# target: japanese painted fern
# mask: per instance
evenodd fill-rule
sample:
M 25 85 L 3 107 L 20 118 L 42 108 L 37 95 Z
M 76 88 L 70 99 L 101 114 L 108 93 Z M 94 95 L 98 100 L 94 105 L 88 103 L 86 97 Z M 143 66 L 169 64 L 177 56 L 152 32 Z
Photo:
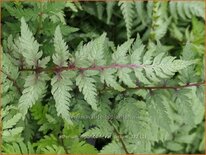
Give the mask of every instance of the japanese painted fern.
M 176 153 L 200 153 L 204 152 L 204 104 L 204 53 L 204 11 L 203 2 L 127 2 L 123 1 L 117 2 L 74 2 L 17 2 L 3 2 L 2 7 L 2 14 L 3 26 L 1 75 L 2 97 L 2 153 L 9 154 L 101 154 Z

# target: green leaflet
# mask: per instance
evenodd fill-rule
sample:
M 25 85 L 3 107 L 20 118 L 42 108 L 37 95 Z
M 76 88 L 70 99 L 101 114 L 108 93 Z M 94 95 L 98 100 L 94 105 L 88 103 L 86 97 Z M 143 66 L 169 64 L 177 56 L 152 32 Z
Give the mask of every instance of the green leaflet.
M 170 17 L 168 20 L 167 13 L 167 6 L 166 2 L 160 3 L 162 2 L 158 2 L 153 4 L 153 12 L 152 17 L 153 15 L 152 20 L 153 18 L 152 25 L 150 34 L 150 38 L 153 40 L 160 40 L 166 33 L 167 32 L 170 21 Z
M 10 15 L 15 17 L 16 18 L 20 20 L 23 16 L 24 17 L 26 21 L 32 20 L 36 20 L 38 16 L 38 11 L 40 10 L 36 9 L 30 9 L 32 8 L 23 9 L 12 6 L 5 3 L 4 4 L 4 8 L 8 10 L 7 11 L 11 14 Z
M 101 77 L 101 81 L 102 83 L 106 83 L 106 85 L 115 89 L 116 90 L 121 91 L 125 90 L 123 87 L 116 82 L 116 79 L 113 74 L 117 71 L 114 69 L 110 69 L 102 71 L 100 75 Z
M 121 121 L 123 130 L 129 133 L 129 135 L 136 137 L 136 139 L 140 139 L 141 140 L 146 139 L 146 140 L 151 138 L 152 137 L 152 133 L 150 132 L 151 126 L 150 127 L 151 123 L 146 107 L 146 103 L 142 102 L 138 102 L 131 98 L 127 98 L 119 103 L 116 109 L 117 116 L 118 120 L 120 120 Z
M 195 124 L 195 122 L 194 117 L 195 119 L 194 113 L 192 107 L 191 99 L 190 90 L 184 89 L 186 90 L 182 90 L 178 91 L 177 97 L 175 103 L 177 107 L 177 110 L 180 114 L 181 115 L 184 122 L 185 123 L 191 125 L 191 126 Z
M 25 58 L 28 65 L 32 66 L 36 66 L 37 64 L 37 62 L 41 57 L 43 53 L 39 51 L 40 44 L 37 42 L 33 36 L 32 32 L 30 31 L 28 26 L 25 21 L 24 18 L 21 18 L 21 37 L 19 38 L 22 48 L 23 46 L 22 54 Z
M 130 48 L 132 43 L 133 43 L 133 39 L 132 39 L 130 40 L 129 40 L 121 45 L 122 46 L 118 46 L 116 51 L 113 53 L 112 58 L 112 62 L 115 64 L 127 64 L 128 62 L 126 55 Z
M 54 37 L 54 41 L 55 53 L 52 58 L 53 58 L 53 62 L 57 65 L 63 67 L 61 66 L 65 66 L 66 68 L 67 64 L 67 59 L 69 58 L 70 54 L 68 50 L 68 47 L 64 41 L 61 33 L 60 27 L 58 26 L 55 31 Z
M 65 71 L 55 76 L 51 81 L 52 89 L 52 93 L 56 103 L 55 106 L 56 106 L 57 114 L 63 118 L 63 119 L 71 124 L 72 124 L 70 117 L 69 110 L 70 101 L 71 95 L 69 91 L 71 91 L 72 90 L 71 85 L 72 87 L 72 83 L 71 79 L 74 75 L 74 73 L 70 71 Z
M 194 61 L 188 61 L 180 60 L 176 60 L 175 57 L 169 56 L 164 57 L 165 53 L 161 53 L 156 56 L 153 59 L 152 57 L 153 53 L 149 50 L 144 54 L 146 55 L 142 55 L 144 51 L 144 47 L 142 46 L 139 47 L 132 52 L 131 58 L 131 62 L 132 64 L 136 64 L 139 65 L 135 68 L 134 69 L 136 77 L 142 82 L 146 84 L 147 84 L 151 83 L 149 81 L 159 82 L 161 78 L 163 79 L 171 77 L 174 73 L 179 71 L 194 63 Z M 143 59 L 140 58 L 143 57 Z
M 55 136 L 51 134 L 52 135 L 46 136 L 45 136 L 40 140 L 38 142 L 34 143 L 34 147 L 37 146 L 37 152 L 41 152 L 42 150 L 43 149 L 47 146 L 51 146 L 58 145 L 58 142 Z
M 183 2 L 170 2 L 169 5 L 170 11 L 172 16 L 175 20 L 179 20 L 177 19 L 180 18 L 187 21 L 193 17 L 191 16 L 195 16 L 200 17 L 204 19 L 205 19 L 204 12 L 204 5 L 205 5 L 203 1 L 200 1 L 196 2 L 187 3 Z
M 122 9 L 122 13 L 126 24 L 127 34 L 127 38 L 128 40 L 131 36 L 131 34 L 132 24 L 135 12 L 134 11 L 133 6 L 134 8 L 134 3 L 132 2 L 125 2 L 121 1 L 117 3 L 119 4 L 121 11 Z
M 45 154 L 65 154 L 64 148 L 61 146 L 53 145 L 51 146 L 47 146 L 44 148 L 42 148 L 41 152 Z
M 98 152 L 97 151 L 93 146 L 82 141 L 81 142 L 73 143 L 73 145 L 71 147 L 71 153 L 74 154 L 97 154 Z
M 109 24 L 111 21 L 113 10 L 114 5 L 115 7 L 115 2 L 111 2 L 113 1 L 106 3 L 106 7 L 107 17 L 107 23 Z
M 81 137 L 86 138 L 92 138 L 90 137 L 97 138 L 102 138 L 100 137 L 105 138 L 110 138 L 112 134 L 112 132 L 107 130 L 104 130 L 103 128 L 103 130 L 97 127 L 96 127 L 94 128 L 93 128 L 89 130 L 85 133 L 81 135 Z
M 3 93 L 8 91 L 11 86 L 12 88 L 12 86 L 14 83 L 8 79 L 11 78 L 15 80 L 19 77 L 19 72 L 17 67 L 13 64 L 13 59 L 10 57 L 11 56 L 4 53 L 2 55 L 3 58 L 2 63 L 2 70 L 1 72 L 3 76 L 2 80 L 3 84 Z
M 125 152 L 122 148 L 121 144 L 119 144 L 114 141 L 111 143 L 110 143 L 104 147 L 103 148 L 100 152 L 100 154 L 110 153 L 111 154 L 124 154 Z
M 7 144 L 3 146 L 3 151 L 8 153 L 11 154 L 25 154 L 23 153 L 30 154 L 34 154 L 35 152 L 31 144 L 32 143 L 25 144 L 25 143 L 21 141 L 22 142 L 17 143 L 19 142 L 15 142 L 11 144 Z
M 23 116 L 19 113 L 15 113 L 15 115 L 12 115 L 13 112 L 14 114 L 14 110 L 16 111 L 14 107 L 12 106 L 6 106 L 2 111 L 2 119 L 4 123 L 3 128 L 2 139 L 4 139 L 4 142 L 13 142 L 17 140 L 19 140 L 22 138 L 19 136 L 22 132 L 24 127 L 18 126 L 17 125 L 20 121 L 22 117 Z
M 75 65 L 78 67 L 88 67 L 92 65 L 97 65 L 102 66 L 100 65 L 105 65 L 104 55 L 105 53 L 104 48 L 106 39 L 106 35 L 104 32 L 101 36 L 94 40 L 88 43 L 81 47 L 80 48 L 75 54 Z
M 11 119 L 5 122 L 4 123 L 3 129 L 7 129 L 12 128 L 15 124 L 16 126 L 17 122 L 21 119 L 21 114 L 19 113 L 17 114 Z
M 166 106 L 165 105 L 167 100 L 164 96 L 159 94 L 155 94 L 155 95 L 149 98 L 148 98 L 147 102 L 147 106 L 148 108 L 149 114 L 152 120 L 156 122 L 159 127 L 163 128 L 167 131 L 169 132 L 172 130 L 170 129 L 171 119 L 169 117 Z
M 82 92 L 84 94 L 84 98 L 88 103 L 89 104 L 91 105 L 92 109 L 97 110 L 97 100 L 96 102 L 97 91 L 95 87 L 95 80 L 93 78 L 85 76 L 86 75 L 82 75 L 80 74 L 76 79 L 76 83 L 79 88 L 80 92 Z
M 56 103 L 55 105 L 57 112 L 58 116 L 60 116 L 66 121 L 71 124 L 72 124 L 72 122 L 70 118 L 69 109 L 71 94 L 68 92 L 72 90 L 71 85 L 72 87 L 72 83 L 71 78 L 75 77 L 74 76 L 74 72 L 70 71 L 64 71 L 62 72 L 57 72 L 55 77 L 53 77 L 51 81 L 52 89 L 52 94 Z M 69 50 L 68 52 L 68 47 L 64 41 L 61 32 L 60 27 L 58 26 L 55 31 L 54 38 L 54 42 L 55 52 L 53 55 L 53 62 L 60 67 L 67 67 L 67 60 L 69 59 L 70 55 Z
M 49 78 L 48 77 L 45 73 L 38 74 L 40 75 L 33 74 L 27 77 L 24 85 L 25 89 L 23 90 L 22 95 L 19 100 L 19 104 L 18 107 L 23 116 L 24 119 L 27 113 L 28 109 L 34 105 L 37 101 L 38 100 L 43 96 L 46 90 L 46 82 Z
M 130 76 L 130 73 L 133 71 L 131 69 L 125 68 L 123 69 L 119 69 L 117 73 L 118 76 L 121 81 L 123 81 L 123 83 L 127 85 L 129 87 L 134 88 L 136 85 L 132 80 Z

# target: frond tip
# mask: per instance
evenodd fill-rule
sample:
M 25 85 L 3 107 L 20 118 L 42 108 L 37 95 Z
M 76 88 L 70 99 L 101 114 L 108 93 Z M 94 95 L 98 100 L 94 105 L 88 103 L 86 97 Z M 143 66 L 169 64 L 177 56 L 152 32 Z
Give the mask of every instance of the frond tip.
M 118 3 L 120 7 L 120 8 L 122 11 L 123 16 L 126 24 L 127 36 L 128 39 L 131 37 L 132 33 L 133 20 L 135 14 L 134 9 L 134 4 L 133 2 L 129 2 L 119 1 L 119 3 Z

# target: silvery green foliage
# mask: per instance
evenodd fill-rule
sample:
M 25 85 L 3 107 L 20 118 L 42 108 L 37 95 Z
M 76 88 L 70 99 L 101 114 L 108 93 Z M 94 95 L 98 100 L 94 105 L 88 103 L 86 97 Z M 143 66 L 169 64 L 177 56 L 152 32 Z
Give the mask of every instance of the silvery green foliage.
M 204 151 L 204 104 L 204 88 L 201 84 L 204 80 L 204 18 L 204 2 L 122 2 L 89 2 L 85 3 L 75 2 L 19 2 L 3 3 L 3 17 L 2 58 L 1 68 L 2 78 L 2 119 L 3 123 L 2 132 L 3 143 L 2 148 L 4 153 L 11 154 L 15 153 L 24 154 L 99 154 L 178 153 L 198 153 Z M 94 140 L 96 144 L 89 142 Z

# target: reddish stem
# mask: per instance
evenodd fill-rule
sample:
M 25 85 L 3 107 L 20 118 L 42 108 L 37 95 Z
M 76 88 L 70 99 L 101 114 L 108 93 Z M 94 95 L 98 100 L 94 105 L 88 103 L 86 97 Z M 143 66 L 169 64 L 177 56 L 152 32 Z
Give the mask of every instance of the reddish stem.
M 191 83 L 183 85 L 175 86 L 155 86 L 141 87 L 129 88 L 132 89 L 144 89 L 148 90 L 157 89 L 176 89 L 174 90 L 188 87 L 195 87 L 193 86 L 199 87 L 197 86 L 205 85 L 205 82 L 200 82 L 198 83 Z
M 129 64 L 111 64 L 113 65 L 103 66 L 94 66 L 86 68 L 77 67 L 73 65 L 70 65 L 66 67 L 62 67 L 56 66 L 48 68 L 33 68 L 35 69 L 27 68 L 23 68 L 19 70 L 22 71 L 30 71 L 39 73 L 42 72 L 52 72 L 59 73 L 65 70 L 75 70 L 83 72 L 81 71 L 93 70 L 97 70 L 101 71 L 107 69 L 111 69 L 130 68 L 142 68 L 147 66 L 147 65 Z M 191 87 L 196 86 L 205 85 L 205 82 L 200 82 L 198 83 L 193 83 L 177 86 L 150 86 L 130 88 L 128 89 L 143 89 L 147 90 L 160 89 L 178 89 L 187 87 Z
M 116 69 L 123 68 L 138 68 L 147 66 L 145 65 L 129 64 L 111 64 L 113 65 L 105 66 L 94 66 L 86 68 L 77 67 L 73 65 L 69 65 L 68 67 L 58 67 L 44 68 L 46 69 L 42 68 L 33 68 L 35 69 L 27 68 L 23 68 L 19 70 L 22 71 L 32 71 L 37 72 L 35 71 L 42 72 L 60 72 L 66 70 L 77 70 L 81 71 L 92 70 L 97 70 L 101 71 L 102 70 L 116 68 Z

